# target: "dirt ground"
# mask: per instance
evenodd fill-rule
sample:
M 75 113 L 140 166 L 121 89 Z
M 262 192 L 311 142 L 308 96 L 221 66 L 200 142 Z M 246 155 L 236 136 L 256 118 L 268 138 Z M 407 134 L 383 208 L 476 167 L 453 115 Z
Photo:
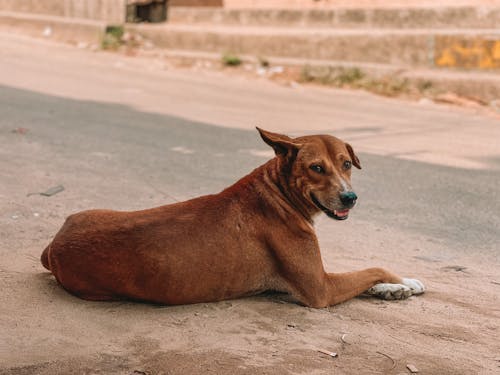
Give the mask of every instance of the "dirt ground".
M 10 44 L 3 38 L 0 60 L 0 243 L 0 374 L 340 374 L 409 374 L 408 364 L 415 366 L 421 374 L 497 374 L 500 370 L 500 327 L 498 233 L 482 231 L 473 219 L 474 204 L 450 200 L 458 207 L 440 207 L 434 212 L 420 210 L 418 206 L 427 204 L 413 191 L 430 179 L 429 189 L 446 184 L 451 189 L 469 180 L 464 196 L 474 201 L 474 187 L 490 182 L 480 204 L 496 208 L 498 170 L 487 161 L 498 160 L 498 120 L 472 111 L 426 104 L 407 103 L 358 93 L 340 94 L 307 87 L 292 95 L 288 89 L 268 83 L 240 81 L 228 84 L 227 91 L 219 89 L 220 75 L 201 78 L 181 104 L 184 87 L 195 79 L 172 70 L 164 77 L 155 71 L 145 73 L 129 66 L 130 82 L 121 87 L 123 72 L 113 64 L 140 64 L 122 57 L 94 54 L 88 52 L 18 40 Z M 266 110 L 275 130 L 291 129 L 292 134 L 320 132 L 323 119 L 335 118 L 345 126 L 338 133 L 349 138 L 361 154 L 365 168 L 353 179 L 365 198 L 345 224 L 323 218 L 318 221 L 317 229 L 326 270 L 339 272 L 380 265 L 407 277 L 417 277 L 427 285 L 425 295 L 392 302 L 362 297 L 326 309 L 310 309 L 295 304 L 284 295 L 270 294 L 216 303 L 181 306 L 161 306 L 129 302 L 87 302 L 67 294 L 38 261 L 42 251 L 70 213 L 96 207 L 132 210 L 160 205 L 204 193 L 215 192 L 265 161 L 269 151 L 248 129 L 232 129 L 252 112 L 263 118 Z M 384 130 L 377 134 L 352 126 L 368 113 Z M 180 92 L 178 97 L 158 103 L 139 96 L 141 90 L 162 97 L 167 89 Z M 446 210 L 468 211 L 471 220 L 457 226 L 446 217 Z M 66 190 L 47 198 L 35 193 L 61 182 Z M 483 225 L 497 226 L 499 211 L 488 212 Z M 280 111 L 280 106 L 303 109 L 302 128 L 295 112 Z M 91 91 L 100 83 L 96 77 L 104 77 L 108 91 Z M 414 183 L 403 192 L 390 186 L 404 182 Z M 409 116 L 397 124 L 393 117 L 396 111 Z M 439 121 L 440 132 L 431 132 L 432 121 Z M 132 83 L 136 73 L 148 86 Z M 199 118 L 224 127 L 197 124 Z M 431 180 L 430 174 L 440 172 L 443 180 Z M 388 206 L 406 203 L 398 213 Z M 317 350 L 336 352 L 339 356 L 332 358 Z M 379 198 L 389 191 L 394 201 Z M 127 102 L 133 88 L 134 106 Z M 441 235 L 440 229 L 450 227 L 450 233 Z M 262 103 L 273 99 L 274 108 Z M 329 105 L 337 102 L 335 114 Z M 166 112 L 182 118 L 166 117 Z
M 282 295 L 265 295 L 216 303 L 169 307 L 127 302 L 89 302 L 78 299 L 65 292 L 39 263 L 38 257 L 69 211 L 78 210 L 84 203 L 75 203 L 78 191 L 64 192 L 50 198 L 39 196 L 26 197 L 21 191 L 2 186 L 3 199 L 1 224 L 2 260 L 0 271 L 2 303 L 0 308 L 2 339 L 0 348 L 1 374 L 325 374 L 392 374 L 407 373 L 406 364 L 413 364 L 424 374 L 494 374 L 499 369 L 498 314 L 498 265 L 480 261 L 474 257 L 455 257 L 451 263 L 445 259 L 443 246 L 425 238 L 411 238 L 406 234 L 354 219 L 339 232 L 334 222 L 322 220 L 318 227 L 327 270 L 346 271 L 376 264 L 395 270 L 404 275 L 417 276 L 425 282 L 428 290 L 423 296 L 392 302 L 362 297 L 327 309 L 310 309 L 295 304 Z M 125 200 L 103 192 L 102 201 L 94 200 L 92 206 L 131 206 Z M 149 188 L 135 193 L 154 196 L 153 201 L 160 201 L 163 197 Z M 338 357 L 331 358 L 317 351 L 321 349 L 338 353 Z M 149 206 L 151 202 L 139 201 L 136 206 Z M 363 236 L 352 235 L 362 232 Z

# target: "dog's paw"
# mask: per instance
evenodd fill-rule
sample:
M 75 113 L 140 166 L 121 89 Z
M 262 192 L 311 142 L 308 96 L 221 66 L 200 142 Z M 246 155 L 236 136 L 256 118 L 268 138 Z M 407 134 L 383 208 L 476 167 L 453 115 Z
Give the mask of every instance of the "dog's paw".
M 417 295 L 421 294 L 425 292 L 425 288 L 424 284 L 420 281 L 416 279 L 403 278 L 403 284 L 409 288 L 411 289 L 412 295 Z
M 402 278 L 402 284 L 382 283 L 377 284 L 371 288 L 366 291 L 366 294 L 387 300 L 398 300 L 405 299 L 413 295 L 417 295 L 421 294 L 425 292 L 425 288 L 424 284 L 420 281 L 416 279 Z
M 409 298 L 412 294 L 412 290 L 408 286 L 401 284 L 383 283 L 379 283 L 374 286 L 366 291 L 366 294 L 380 298 L 386 300 L 399 300 Z

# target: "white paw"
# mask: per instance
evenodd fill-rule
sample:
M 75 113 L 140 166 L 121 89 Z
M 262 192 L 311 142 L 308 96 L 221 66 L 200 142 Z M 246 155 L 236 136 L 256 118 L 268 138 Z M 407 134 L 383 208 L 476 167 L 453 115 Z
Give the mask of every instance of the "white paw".
M 411 289 L 413 295 L 418 295 L 424 293 L 425 289 L 425 288 L 424 284 L 420 281 L 416 279 L 403 278 L 403 284 Z
M 402 284 L 380 283 L 374 286 L 366 291 L 367 294 L 381 298 L 387 300 L 395 300 L 406 299 L 412 295 L 412 290 L 407 286 Z

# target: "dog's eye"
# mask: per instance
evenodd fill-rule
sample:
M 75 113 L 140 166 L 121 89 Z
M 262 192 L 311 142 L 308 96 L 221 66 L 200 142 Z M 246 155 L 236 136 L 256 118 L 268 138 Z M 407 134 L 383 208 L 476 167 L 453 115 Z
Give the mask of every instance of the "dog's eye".
M 344 170 L 348 170 L 351 169 L 352 165 L 352 162 L 350 161 L 345 161 L 343 164 L 343 166 Z
M 310 166 L 310 169 L 317 173 L 321 174 L 325 174 L 323 173 L 325 172 L 322 166 L 315 164 L 314 164 Z

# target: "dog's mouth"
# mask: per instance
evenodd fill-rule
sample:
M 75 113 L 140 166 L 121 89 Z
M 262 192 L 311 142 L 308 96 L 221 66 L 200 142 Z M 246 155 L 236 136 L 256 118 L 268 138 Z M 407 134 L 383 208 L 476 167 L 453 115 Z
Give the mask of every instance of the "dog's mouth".
M 326 207 L 320 203 L 318 199 L 315 197 L 313 193 L 310 194 L 313 203 L 320 209 L 329 217 L 338 220 L 344 220 L 348 219 L 349 209 L 341 210 L 331 210 Z

